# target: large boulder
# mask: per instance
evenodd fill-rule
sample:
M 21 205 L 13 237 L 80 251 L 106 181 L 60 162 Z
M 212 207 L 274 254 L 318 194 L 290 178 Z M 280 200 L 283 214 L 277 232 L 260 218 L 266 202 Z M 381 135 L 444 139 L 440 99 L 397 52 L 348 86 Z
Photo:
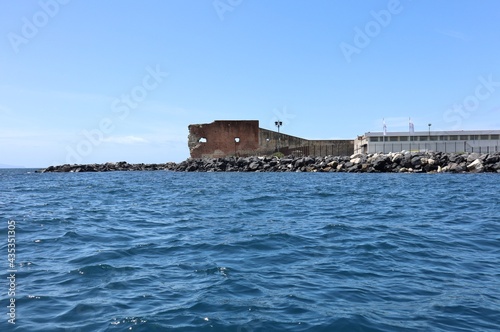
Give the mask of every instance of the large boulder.
M 252 162 L 248 165 L 248 169 L 251 171 L 255 171 L 259 169 L 259 162 L 254 162 L 256 161 Z
M 471 163 L 480 158 L 482 156 L 478 153 L 470 153 L 467 157 L 467 159 L 466 159 L 468 163 Z
M 378 171 L 382 171 L 384 170 L 387 163 L 387 159 L 381 156 L 374 160 L 373 164 L 373 168 Z
M 483 164 L 479 158 L 477 159 L 476 159 L 466 167 L 469 172 L 480 173 L 484 171 L 484 167 Z
M 421 164 L 422 164 L 422 160 L 421 156 L 417 156 L 419 155 L 415 156 L 411 159 L 411 163 L 414 169 L 415 168 L 420 168 Z

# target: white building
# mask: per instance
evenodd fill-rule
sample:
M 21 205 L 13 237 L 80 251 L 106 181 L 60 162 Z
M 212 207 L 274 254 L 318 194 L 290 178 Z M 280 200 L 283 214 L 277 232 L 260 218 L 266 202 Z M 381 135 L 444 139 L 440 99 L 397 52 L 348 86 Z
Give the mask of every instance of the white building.
M 404 150 L 414 152 L 425 151 L 448 152 L 467 152 L 490 153 L 500 151 L 500 130 L 479 130 L 477 131 L 441 131 L 437 132 L 433 131 L 410 132 L 387 132 L 384 136 L 384 132 L 369 132 L 357 137 L 354 141 L 354 153 L 398 152 Z

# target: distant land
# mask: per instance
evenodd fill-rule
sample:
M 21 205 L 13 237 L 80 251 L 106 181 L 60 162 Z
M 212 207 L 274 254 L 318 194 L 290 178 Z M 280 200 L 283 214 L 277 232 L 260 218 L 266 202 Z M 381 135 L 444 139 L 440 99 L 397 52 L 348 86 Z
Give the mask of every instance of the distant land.
M 27 168 L 24 166 L 14 165 L 4 164 L 0 164 L 0 168 Z

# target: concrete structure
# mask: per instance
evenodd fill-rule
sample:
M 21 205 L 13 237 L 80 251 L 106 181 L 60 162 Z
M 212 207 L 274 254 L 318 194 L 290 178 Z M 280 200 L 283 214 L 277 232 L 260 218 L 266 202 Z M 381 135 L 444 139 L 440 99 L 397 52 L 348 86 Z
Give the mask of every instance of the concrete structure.
M 354 141 L 354 153 L 398 152 L 404 150 L 414 152 L 420 151 L 453 152 L 467 152 L 490 153 L 500 151 L 500 130 L 479 130 L 477 131 L 426 131 L 410 133 L 408 132 L 387 132 L 385 136 L 383 132 L 369 132 L 357 137 Z
M 297 156 L 308 155 L 316 156 L 337 155 L 350 155 L 354 152 L 353 140 L 309 140 L 294 136 L 288 135 L 270 130 L 259 128 L 259 120 L 219 120 L 208 124 L 195 124 L 189 125 L 188 145 L 190 150 L 190 154 L 192 158 L 222 158 L 228 156 L 241 156 L 270 155 L 278 151 L 286 155 L 292 154 Z

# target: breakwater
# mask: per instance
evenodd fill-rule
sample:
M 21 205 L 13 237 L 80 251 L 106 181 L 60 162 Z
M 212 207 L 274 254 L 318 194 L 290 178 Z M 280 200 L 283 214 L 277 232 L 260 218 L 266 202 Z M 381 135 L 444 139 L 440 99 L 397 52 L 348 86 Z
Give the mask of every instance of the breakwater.
M 131 164 L 124 162 L 97 164 L 82 164 L 53 166 L 40 170 L 41 173 L 50 172 L 95 172 L 118 171 L 148 171 L 159 170 L 183 172 L 326 172 L 379 173 L 387 172 L 398 173 L 478 173 L 489 172 L 500 173 L 500 152 L 486 154 L 472 153 L 461 153 L 424 152 L 412 153 L 403 151 L 395 153 L 355 154 L 348 156 L 304 157 L 287 156 L 283 158 L 258 156 L 252 157 L 235 157 L 200 159 L 189 158 L 183 162 L 177 163 L 170 162 L 163 164 Z

